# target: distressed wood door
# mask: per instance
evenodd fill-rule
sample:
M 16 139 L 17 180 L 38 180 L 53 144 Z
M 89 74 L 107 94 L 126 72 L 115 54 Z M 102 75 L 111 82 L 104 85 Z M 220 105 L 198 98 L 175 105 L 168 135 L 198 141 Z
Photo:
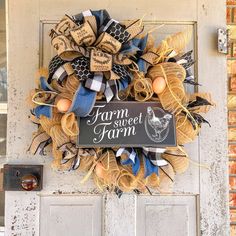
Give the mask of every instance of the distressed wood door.
M 6 192 L 6 230 L 5 235 L 38 236 L 72 236 L 76 235 L 151 236 L 192 236 L 199 235 L 224 236 L 229 235 L 227 200 L 228 183 L 227 178 L 226 95 L 226 61 L 225 56 L 217 53 L 217 29 L 225 26 L 225 0 L 170 0 L 166 1 L 158 0 L 140 0 L 118 1 L 102 0 L 98 1 L 56 0 L 8 0 L 7 6 L 8 48 L 9 107 L 8 112 L 8 152 L 7 157 L 8 163 L 44 164 L 44 178 L 43 189 L 40 193 L 32 192 Z M 40 65 L 46 65 L 53 54 L 48 35 L 48 30 L 65 14 L 75 14 L 88 9 L 107 9 L 111 16 L 119 20 L 139 18 L 145 15 L 144 19 L 148 27 L 161 24 L 165 25 L 156 32 L 159 39 L 168 34 L 176 32 L 187 27 L 193 27 L 193 40 L 190 46 L 194 49 L 196 62 L 195 73 L 200 84 L 205 85 L 198 89 L 202 91 L 210 90 L 217 105 L 207 116 L 212 128 L 204 127 L 198 139 L 187 147 L 190 156 L 193 161 L 203 163 L 209 166 L 209 170 L 192 164 L 186 173 L 176 177 L 173 193 L 160 195 L 154 192 L 152 196 L 146 195 L 125 194 L 119 199 L 113 194 L 98 194 L 93 183 L 89 180 L 85 185 L 80 184 L 81 176 L 77 172 L 61 173 L 52 171 L 50 165 L 51 160 L 50 153 L 46 156 L 33 156 L 26 152 L 31 140 L 31 135 L 35 128 L 28 120 L 29 111 L 25 101 L 29 92 L 34 86 L 34 78 L 35 72 Z

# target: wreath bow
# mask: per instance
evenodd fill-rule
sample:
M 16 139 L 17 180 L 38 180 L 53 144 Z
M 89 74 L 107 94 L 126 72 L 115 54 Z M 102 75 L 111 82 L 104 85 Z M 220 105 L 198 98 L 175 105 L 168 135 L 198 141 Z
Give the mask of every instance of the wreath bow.
M 51 61 L 49 65 L 49 81 L 55 79 L 61 82 L 71 74 L 75 74 L 81 82 L 77 92 L 76 91 L 70 111 L 74 112 L 81 117 L 87 116 L 93 107 L 96 99 L 97 92 L 104 94 L 107 102 L 110 102 L 114 96 L 119 100 L 118 92 L 127 88 L 133 78 L 129 67 L 136 65 L 140 71 L 146 71 L 148 66 L 154 63 L 154 59 L 158 56 L 154 53 L 145 51 L 148 36 L 141 38 L 134 38 L 143 31 L 143 25 L 141 20 L 132 21 L 126 24 L 122 24 L 110 17 L 106 10 L 94 11 L 89 10 L 71 17 L 67 15 L 51 30 L 50 35 L 52 39 L 52 45 L 58 54 Z M 83 96 L 83 101 L 87 100 L 88 102 L 85 107 L 81 102 L 80 97 Z

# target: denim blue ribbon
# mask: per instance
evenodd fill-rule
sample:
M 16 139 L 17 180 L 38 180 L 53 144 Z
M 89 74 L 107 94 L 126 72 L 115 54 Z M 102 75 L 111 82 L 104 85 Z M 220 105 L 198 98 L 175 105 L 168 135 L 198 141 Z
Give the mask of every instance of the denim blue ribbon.
M 53 117 L 52 116 L 52 107 L 44 105 L 41 105 L 37 106 L 33 111 L 33 115 L 34 113 L 36 117 L 39 118 L 40 118 L 40 115 L 43 115 L 49 118 Z
M 132 167 L 132 171 L 135 176 L 137 175 L 140 169 L 140 160 L 138 155 L 134 148 L 119 148 L 117 152 L 116 153 L 116 157 L 120 157 L 122 154 L 126 154 L 127 155 L 127 159 L 119 161 L 123 165 L 131 165 Z M 154 173 L 157 175 L 159 175 L 159 170 L 158 172 L 159 167 L 158 166 L 153 164 L 148 156 L 143 152 L 142 151 L 142 155 L 145 173 L 145 178 L 153 174 Z
M 74 96 L 71 107 L 68 111 L 69 112 L 73 112 L 79 117 L 86 117 L 91 111 L 95 103 L 96 99 L 96 92 L 88 89 L 84 87 L 84 86 L 80 84 Z
M 149 176 L 154 173 L 157 175 L 159 175 L 158 168 L 158 166 L 154 165 L 147 156 L 143 153 L 144 168 L 145 170 L 145 178 Z
M 135 176 L 136 176 L 138 172 L 140 169 L 140 162 L 139 158 L 137 154 L 133 148 L 119 148 L 117 152 L 116 153 L 116 157 L 120 157 L 123 154 L 125 154 L 129 157 L 125 160 L 121 160 L 120 163 L 123 165 L 131 165 L 132 167 L 132 171 Z
M 47 79 L 45 77 L 41 76 L 39 80 L 40 80 L 40 86 L 42 90 L 47 91 L 55 91 L 49 84 L 47 81 Z
M 33 109 L 32 113 L 38 118 L 40 118 L 40 115 L 43 115 L 49 118 L 53 117 L 52 116 L 52 107 L 50 106 L 44 105 L 40 105 L 38 106 L 34 109 Z M 46 78 L 42 76 L 41 76 L 39 80 L 40 80 L 40 86 L 42 90 L 47 91 L 55 91 L 48 83 Z
M 135 38 L 128 42 L 129 43 L 124 44 L 121 50 L 121 53 L 126 54 L 135 54 L 135 58 L 137 58 L 136 62 L 139 67 L 139 70 L 146 73 L 149 65 L 149 63 L 144 60 L 141 58 L 140 58 L 143 54 L 146 47 L 147 42 L 148 38 L 148 35 L 144 36 L 146 37 L 140 38 Z

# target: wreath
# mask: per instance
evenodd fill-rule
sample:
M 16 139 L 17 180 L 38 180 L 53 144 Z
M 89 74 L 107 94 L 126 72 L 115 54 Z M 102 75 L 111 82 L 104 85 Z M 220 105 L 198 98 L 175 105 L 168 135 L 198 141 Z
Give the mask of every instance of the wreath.
M 191 71 L 191 67 L 194 63 L 192 55 L 193 51 L 184 52 L 186 45 L 190 42 L 192 33 L 189 29 L 168 37 L 156 46 L 151 32 L 145 33 L 142 19 L 120 22 L 111 18 L 106 10 L 95 11 L 89 10 L 73 16 L 65 15 L 59 23 L 50 31 L 51 43 L 57 54 L 51 60 L 47 69 L 43 68 L 39 70 L 38 85 L 30 94 L 31 113 L 30 120 L 39 126 L 36 133 L 35 131 L 29 150 L 34 154 L 38 153 L 44 155 L 46 146 L 51 147 L 53 157 L 52 168 L 62 171 L 75 171 L 85 172 L 82 183 L 92 176 L 99 190 L 115 191 L 119 195 L 123 192 L 135 191 L 137 193 L 151 192 L 151 189 L 156 189 L 161 192 L 169 190 L 174 180 L 175 174 L 180 174 L 187 170 L 190 159 L 183 145 L 194 140 L 197 136 L 203 123 L 208 123 L 200 114 L 208 112 L 213 103 L 209 93 L 196 93 L 188 94 L 184 85 L 198 86 Z M 176 128 L 177 146 L 161 148 L 153 147 L 118 147 L 106 148 L 102 147 L 84 148 L 76 146 L 77 137 L 80 131 L 77 121 L 78 117 L 87 117 L 92 110 L 96 101 L 104 101 L 108 103 L 112 100 L 133 101 L 144 102 L 151 101 L 160 102 L 163 108 L 175 117 Z

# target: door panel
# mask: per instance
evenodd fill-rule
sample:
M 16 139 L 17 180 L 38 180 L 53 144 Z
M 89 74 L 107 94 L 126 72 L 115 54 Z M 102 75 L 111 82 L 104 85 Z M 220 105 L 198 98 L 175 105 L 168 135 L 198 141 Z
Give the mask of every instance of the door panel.
M 197 205 L 196 196 L 168 196 L 150 197 L 142 196 L 138 197 L 137 204 L 137 236 L 154 236 L 152 235 L 161 236 L 193 236 L 197 235 Z
M 188 21 L 197 20 L 197 7 L 196 1 L 183 0 L 176 2 L 176 0 L 162 1 L 155 1 L 151 0 L 141 1 L 132 0 L 125 2 L 125 6 L 119 2 L 115 2 L 107 0 L 104 0 L 97 2 L 92 1 L 94 0 L 82 1 L 78 4 L 77 0 L 71 0 L 68 5 L 68 0 L 62 0 L 56 1 L 56 3 L 52 1 L 48 2 L 47 0 L 40 0 L 40 14 L 42 19 L 47 19 L 51 16 L 57 19 L 61 17 L 64 13 L 70 14 L 74 14 L 82 11 L 86 9 L 107 9 L 112 16 L 116 19 L 135 19 L 140 16 L 147 15 L 150 20 L 159 20 Z
M 102 200 L 101 196 L 53 196 L 41 196 L 40 223 L 40 235 L 55 236 L 72 236 L 76 235 L 91 236 L 97 236 L 101 235 L 102 223 Z

